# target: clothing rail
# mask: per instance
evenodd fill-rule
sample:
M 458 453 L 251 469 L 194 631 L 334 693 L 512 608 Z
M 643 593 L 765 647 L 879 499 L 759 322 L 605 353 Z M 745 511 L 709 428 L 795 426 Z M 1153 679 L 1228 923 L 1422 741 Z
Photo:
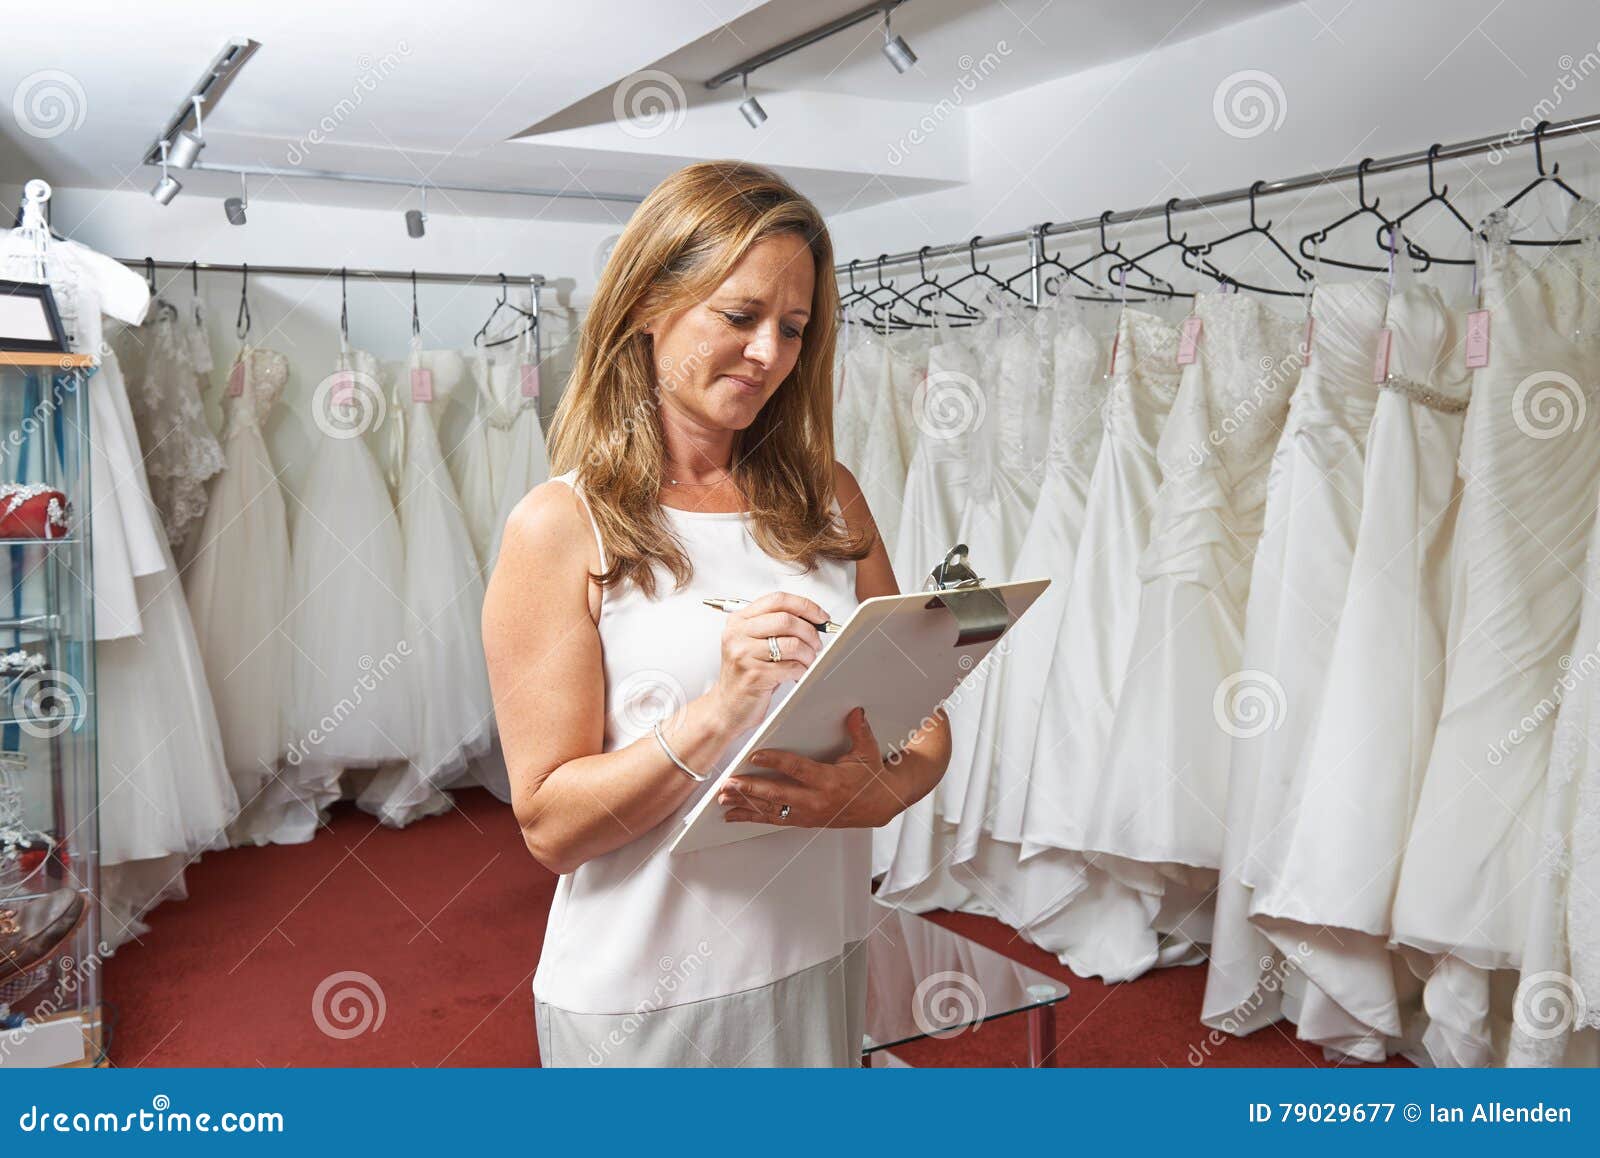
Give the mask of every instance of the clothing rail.
M 248 273 L 253 276 L 274 276 L 331 278 L 343 275 L 382 281 L 410 281 L 414 278 L 419 283 L 498 286 L 503 276 L 508 285 L 528 285 L 536 291 L 544 288 L 547 282 L 543 275 L 462 274 L 456 273 L 349 268 L 216 263 L 195 261 L 176 261 L 122 258 L 118 261 L 141 272 L 152 264 L 157 269 L 187 271 L 194 269 L 208 273 Z
M 1172 213 L 1185 212 L 1248 201 L 1254 189 L 1256 197 L 1285 193 L 1357 178 L 1364 171 L 1368 175 L 1419 167 L 1429 162 L 1483 154 L 1534 142 L 1600 130 L 1600 114 L 1543 124 L 1542 130 L 1517 130 L 1449 145 L 1437 145 L 1421 150 L 1289 178 L 1262 182 L 1216 194 L 1171 201 Z M 1028 243 L 1034 268 L 1030 282 L 1030 299 L 1037 305 L 1042 299 L 1041 271 L 1036 267 L 1043 255 L 1044 237 L 1098 229 L 1103 224 L 1119 224 L 1162 218 L 1167 211 L 1164 203 L 1061 223 L 1046 223 L 1027 229 L 994 235 L 974 237 L 971 241 L 950 243 L 868 259 L 857 259 L 853 266 L 858 273 L 1001 246 Z M 836 276 L 851 273 L 850 261 L 835 265 Z

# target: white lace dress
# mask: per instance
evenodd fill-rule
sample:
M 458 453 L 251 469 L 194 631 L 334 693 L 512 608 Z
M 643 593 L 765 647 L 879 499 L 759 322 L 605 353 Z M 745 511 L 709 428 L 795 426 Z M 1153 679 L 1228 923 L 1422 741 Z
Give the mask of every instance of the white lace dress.
M 155 301 L 150 319 L 139 327 L 121 330 L 116 336 L 116 347 L 130 386 L 129 395 L 152 497 L 161 516 L 170 549 L 181 558 L 186 541 L 204 517 L 208 500 L 206 482 L 224 468 L 224 452 L 206 420 L 189 328 L 174 306 L 163 300 Z
M 288 359 L 274 350 L 245 346 L 237 356 L 239 394 L 225 394 L 223 440 L 225 468 L 214 484 L 209 504 L 184 566 L 184 586 L 218 716 L 228 771 L 242 807 L 248 808 L 274 776 L 287 747 L 286 721 L 291 675 L 289 642 L 284 630 L 290 588 L 290 558 L 285 499 L 263 434 L 264 425 L 290 380 Z M 252 840 L 252 834 L 234 832 L 235 842 Z
M 1253 297 L 1204 293 L 1194 300 L 1201 325 L 1196 359 L 1184 367 L 1180 387 L 1157 449 L 1164 482 L 1154 510 L 1150 542 L 1139 562 L 1141 611 L 1087 833 L 1088 849 L 1104 854 L 1099 861 L 1130 885 L 1164 901 L 1173 912 L 1158 917 L 1158 928 L 1195 942 L 1210 940 L 1210 893 L 1220 861 L 1231 752 L 1230 712 L 1248 675 L 1240 671 L 1244 614 L 1254 553 L 1263 525 L 1268 468 L 1287 414 L 1301 362 L 1295 351 L 1304 334 L 1301 321 L 1275 314 Z
M 399 436 L 397 505 L 405 554 L 403 595 L 406 609 L 406 635 L 414 654 L 408 661 L 420 672 L 415 709 L 417 745 L 407 763 L 384 766 L 358 795 L 358 805 L 395 828 L 450 808 L 443 790 L 459 781 L 469 761 L 488 751 L 493 737 L 493 707 L 484 659 L 480 625 L 484 588 L 468 529 L 439 445 L 433 413 L 459 391 L 470 388 L 463 356 L 455 351 L 416 351 L 391 386 L 391 419 Z M 433 399 L 422 379 L 413 376 L 425 371 Z
M 543 429 L 540 422 L 540 400 L 533 388 L 538 379 L 531 340 L 525 332 L 516 344 L 488 352 L 476 351 L 475 370 L 484 392 L 480 400 L 486 420 L 485 430 L 496 505 L 485 571 L 492 569 L 509 515 L 531 489 L 549 479 L 549 465 Z

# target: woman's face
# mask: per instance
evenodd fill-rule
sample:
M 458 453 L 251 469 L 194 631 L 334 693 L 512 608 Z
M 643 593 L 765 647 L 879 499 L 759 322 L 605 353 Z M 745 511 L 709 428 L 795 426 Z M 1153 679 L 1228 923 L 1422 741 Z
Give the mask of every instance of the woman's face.
M 816 273 L 814 259 L 805 241 L 795 234 L 778 234 L 754 244 L 709 298 L 646 327 L 653 337 L 653 355 L 662 405 L 689 422 L 712 431 L 746 429 L 796 364 L 809 316 Z

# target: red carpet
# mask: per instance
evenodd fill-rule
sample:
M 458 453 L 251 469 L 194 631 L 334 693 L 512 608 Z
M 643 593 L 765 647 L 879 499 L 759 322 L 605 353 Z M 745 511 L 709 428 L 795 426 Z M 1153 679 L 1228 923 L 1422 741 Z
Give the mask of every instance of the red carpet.
M 118 1018 L 109 1054 L 119 1066 L 520 1066 L 538 1064 L 529 988 L 556 879 L 525 853 L 509 809 L 479 789 L 458 794 L 458 810 L 396 832 L 345 806 L 310 845 L 238 849 L 210 854 L 188 871 L 190 899 L 156 909 L 149 934 L 119 951 L 104 969 L 105 993 Z M 1216 1041 L 1196 1020 L 1205 976 L 1201 967 L 1157 971 L 1131 984 L 1112 986 L 1081 979 L 995 921 L 958 914 L 936 914 L 939 922 L 1070 984 L 1073 994 L 1056 1013 L 1059 1064 L 1093 1066 L 1166 1065 L 1322 1065 L 1321 1052 L 1292 1039 L 1292 1029 L 1269 1028 L 1249 1039 Z M 921 1043 L 895 1051 L 914 1066 L 1010 1066 L 1026 1062 L 1025 1022 L 1012 1016 L 948 1039 Z M 327 983 L 328 998 L 316 1003 L 317 988 L 341 972 L 366 975 Z

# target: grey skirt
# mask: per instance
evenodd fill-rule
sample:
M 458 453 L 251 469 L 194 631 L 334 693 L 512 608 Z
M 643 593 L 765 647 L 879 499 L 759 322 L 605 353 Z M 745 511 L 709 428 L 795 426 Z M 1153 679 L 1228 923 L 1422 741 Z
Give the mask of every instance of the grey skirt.
M 536 1030 L 543 1067 L 859 1067 L 865 1023 L 867 945 L 863 940 L 849 944 L 838 956 L 768 984 L 725 996 L 627 1014 L 587 1014 L 571 1012 L 534 999 Z

